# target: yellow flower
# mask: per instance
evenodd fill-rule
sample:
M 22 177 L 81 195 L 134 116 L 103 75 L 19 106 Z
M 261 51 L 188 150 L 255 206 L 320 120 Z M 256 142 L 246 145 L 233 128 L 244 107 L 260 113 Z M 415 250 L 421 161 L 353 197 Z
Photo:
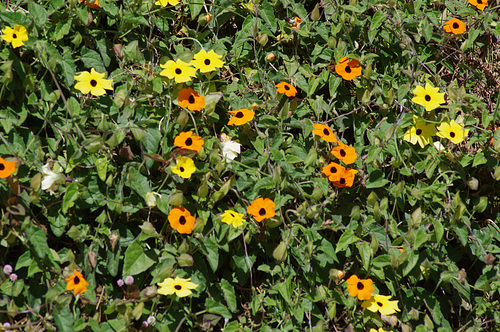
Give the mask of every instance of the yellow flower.
M 24 45 L 23 41 L 27 41 L 28 40 L 28 36 L 26 28 L 24 26 L 16 24 L 13 29 L 10 27 L 5 27 L 7 28 L 1 30 L 3 34 L 3 35 L 0 36 L 7 42 L 12 44 L 13 48 L 16 48 L 21 46 Z
M 411 100 L 417 104 L 424 106 L 425 110 L 429 112 L 437 108 L 442 104 L 445 103 L 444 97 L 444 93 L 439 93 L 439 89 L 432 86 L 427 82 L 424 89 L 422 86 L 417 86 L 413 92 L 416 96 Z
M 385 296 L 376 294 L 372 296 L 369 300 L 365 301 L 361 304 L 362 307 L 367 309 L 373 312 L 379 312 L 384 315 L 390 315 L 395 313 L 400 310 L 397 305 L 398 301 L 388 301 L 392 296 Z
M 170 79 L 174 79 L 176 83 L 183 83 L 191 81 L 191 77 L 196 77 L 196 69 L 189 64 L 179 59 L 176 61 L 170 60 L 164 65 L 160 64 L 160 67 L 164 69 L 160 73 L 161 76 L 165 76 Z
M 413 116 L 414 121 L 415 125 L 409 128 L 403 136 L 403 140 L 415 145 L 417 142 L 422 148 L 425 146 L 432 143 L 432 136 L 436 136 L 436 131 L 434 125 L 426 123 L 425 120 L 416 116 Z
M 196 168 L 194 162 L 191 158 L 182 156 L 178 158 L 177 159 L 177 163 L 175 166 L 171 167 L 172 173 L 176 174 L 185 179 L 190 178 L 192 174 L 196 171 Z
M 158 6 L 166 7 L 168 5 L 174 6 L 178 4 L 181 1 L 179 0 L 159 0 L 155 2 L 155 5 L 160 5 Z
M 439 127 L 437 127 L 438 132 L 437 135 L 438 137 L 445 138 L 449 139 L 452 143 L 456 144 L 461 143 L 464 139 L 464 137 L 468 137 L 469 129 L 464 129 L 464 126 L 455 122 L 453 119 L 449 124 L 447 123 L 441 123 Z
M 217 68 L 223 68 L 224 62 L 219 58 L 223 57 L 217 54 L 212 50 L 207 53 L 206 51 L 202 49 L 195 55 L 193 60 L 191 61 L 191 65 L 200 70 L 200 72 L 205 73 L 213 71 Z
M 243 218 L 243 214 L 238 213 L 231 210 L 224 210 L 226 211 L 222 214 L 222 218 L 221 221 L 229 225 L 231 225 L 235 228 L 242 226 L 245 219 Z
M 381 328 L 378 329 L 378 331 L 375 329 L 371 328 L 370 331 L 371 332 L 392 332 L 390 331 L 386 331 Z
M 93 67 L 89 73 L 85 71 L 74 77 L 78 81 L 75 85 L 75 89 L 80 90 L 84 94 L 90 93 L 95 96 L 100 96 L 106 93 L 105 89 L 109 90 L 113 90 L 112 83 L 112 79 L 104 79 L 105 73 L 97 73 Z
M 185 297 L 191 295 L 192 293 L 191 289 L 196 289 L 198 285 L 192 282 L 190 278 L 185 279 L 177 277 L 175 279 L 171 278 L 167 278 L 162 282 L 158 284 L 159 288 L 157 292 L 163 295 L 171 295 L 175 293 L 178 297 Z

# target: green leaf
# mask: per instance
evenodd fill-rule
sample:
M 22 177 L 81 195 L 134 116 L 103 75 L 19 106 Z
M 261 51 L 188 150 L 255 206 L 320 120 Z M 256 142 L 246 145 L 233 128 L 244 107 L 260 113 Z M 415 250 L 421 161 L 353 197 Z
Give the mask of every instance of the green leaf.
M 220 283 L 221 283 L 221 288 L 224 295 L 224 297 L 228 306 L 229 310 L 234 313 L 237 309 L 237 301 L 234 288 L 227 280 L 223 279 L 222 279 Z
M 259 10 L 259 13 L 263 18 L 267 25 L 273 33 L 275 33 L 277 29 L 277 21 L 274 14 L 274 10 L 273 6 L 269 4 L 268 0 L 264 0 L 261 5 L 262 7 L 263 8 Z
M 335 253 L 337 253 L 341 251 L 344 251 L 349 245 L 358 241 L 359 239 L 358 237 L 354 235 L 354 231 L 352 229 L 348 229 L 348 230 L 344 232 L 338 241 L 335 251 Z
M 67 332 L 72 332 L 74 331 L 73 327 L 74 321 L 73 315 L 69 307 L 63 307 L 61 311 L 59 311 L 56 306 L 54 309 L 54 321 L 55 325 L 59 328 L 58 331 Z
M 487 160 L 483 152 L 480 152 L 475 155 L 472 167 L 475 167 L 479 165 L 486 164 L 487 162 Z
M 232 317 L 232 315 L 226 307 L 222 304 L 214 301 L 208 298 L 207 298 L 205 302 L 205 306 L 206 310 L 210 313 L 219 315 L 227 319 L 233 318 Z
M 72 207 L 73 206 L 75 201 L 79 198 L 80 193 L 78 184 L 76 182 L 72 182 L 66 189 L 66 191 L 64 195 L 62 205 L 62 209 L 63 213 L 67 213 L 68 209 Z
M 38 26 L 42 26 L 47 22 L 49 15 L 49 13 L 40 5 L 34 2 L 29 2 L 28 5 L 28 9 L 30 13 L 33 17 L 34 23 Z
M 72 25 L 72 20 L 64 20 L 59 22 L 58 22 L 54 31 L 51 36 L 51 41 L 56 41 L 60 40 L 69 33 L 70 29 Z
M 94 159 L 94 163 L 96 167 L 97 173 L 101 181 L 105 182 L 106 180 L 107 173 L 108 161 L 106 155 L 100 156 L 102 157 L 97 157 L 94 155 L 92 155 L 93 159 Z
M 213 238 L 209 236 L 203 243 L 204 248 L 206 249 L 206 253 L 205 254 L 210 266 L 214 272 L 216 271 L 218 267 L 219 257 L 218 248 L 217 244 Z
M 123 275 L 136 275 L 145 271 L 149 268 L 156 263 L 155 260 L 151 259 L 144 251 L 142 247 L 138 242 L 139 241 L 134 241 L 126 250 L 124 256 Z
M 40 228 L 33 226 L 26 229 L 26 234 L 31 245 L 33 249 L 39 258 L 43 259 L 45 257 L 49 250 L 47 243 L 47 237 L 44 231 Z
M 378 10 L 372 17 L 370 27 L 368 31 L 368 34 L 369 42 L 372 43 L 378 32 L 378 28 L 382 25 L 387 16 L 381 11 L 383 10 Z
M 89 72 L 91 68 L 94 68 L 97 72 L 102 73 L 106 71 L 105 67 L 102 62 L 100 55 L 96 52 L 87 48 L 83 47 L 81 51 L 81 57 L 80 59 L 88 69 Z

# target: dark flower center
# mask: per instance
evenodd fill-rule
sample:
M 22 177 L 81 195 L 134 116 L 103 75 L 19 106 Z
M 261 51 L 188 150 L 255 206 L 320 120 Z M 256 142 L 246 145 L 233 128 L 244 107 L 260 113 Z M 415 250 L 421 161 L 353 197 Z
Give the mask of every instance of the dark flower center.
M 238 112 L 235 116 L 238 118 L 243 118 L 244 116 L 243 112 Z
M 454 132 L 450 132 L 450 137 L 454 138 L 456 135 Z
M 176 285 L 173 287 L 177 290 L 181 290 L 182 288 L 182 286 L 180 285 Z
M 346 180 L 343 178 L 342 177 L 339 181 L 340 184 L 345 184 Z
M 74 284 L 77 285 L 80 283 L 80 280 L 78 276 L 75 276 L 74 280 Z
M 184 225 L 186 222 L 186 218 L 183 216 L 182 215 L 179 219 L 179 223 L 182 225 Z
M 377 304 L 379 307 L 383 307 L 383 303 L 379 302 L 377 302 Z
M 424 95 L 426 96 L 424 97 L 427 102 L 429 102 L 431 99 L 432 98 L 428 95 Z
M 453 23 L 452 27 L 454 28 L 452 29 L 458 29 L 459 27 L 458 23 L 454 22 L 456 23 Z
M 288 85 L 284 85 L 285 90 L 290 90 L 290 87 Z
M 266 210 L 263 208 L 262 207 L 259 211 L 259 215 L 262 216 L 264 216 L 266 214 Z
M 325 128 L 323 131 L 324 135 L 328 136 L 329 135 L 329 131 Z
M 192 143 L 192 138 L 188 138 L 185 142 L 186 145 L 188 146 L 192 145 L 193 141 Z
M 13 39 L 17 39 L 17 34 L 13 33 L 15 34 L 12 35 Z
M 180 167 L 180 171 L 183 172 L 186 170 L 182 167 Z
M 346 66 L 345 71 L 347 73 L 351 73 L 351 68 L 348 66 Z
M 334 166 L 332 166 L 330 170 L 331 173 L 336 173 L 337 171 L 336 167 Z
M 357 285 L 357 289 L 359 290 L 363 290 L 364 288 L 364 284 L 360 282 L 358 282 Z
M 188 102 L 191 104 L 195 102 L 195 99 L 193 95 L 190 95 L 188 99 Z
M 175 71 L 176 74 L 179 75 L 183 72 L 182 71 L 180 68 L 176 68 Z
M 205 58 L 204 63 L 206 66 L 210 65 L 211 62 L 210 59 L 206 59 Z
M 5 165 L 2 163 L 0 163 L 0 171 L 3 171 L 5 169 Z
M 416 135 L 421 135 L 422 134 L 422 130 L 421 129 L 417 129 L 416 131 Z
M 96 87 L 97 83 L 97 81 L 93 79 L 90 81 L 90 84 L 92 87 Z
M 340 151 L 340 155 L 343 157 L 347 156 L 346 155 L 346 153 L 344 149 L 341 149 Z
M 231 212 L 230 213 L 231 217 L 233 217 L 234 219 L 235 215 Z
M 482 4 L 482 0 L 477 0 L 478 5 L 479 4 Z

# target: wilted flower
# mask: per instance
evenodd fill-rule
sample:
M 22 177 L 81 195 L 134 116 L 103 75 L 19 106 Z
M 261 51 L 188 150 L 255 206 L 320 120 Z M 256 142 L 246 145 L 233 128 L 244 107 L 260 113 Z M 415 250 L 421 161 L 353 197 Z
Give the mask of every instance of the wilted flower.
M 44 175 L 44 177 L 41 183 L 41 189 L 44 190 L 51 188 L 54 183 L 64 181 L 65 177 L 63 173 L 56 173 L 51 170 L 49 164 L 47 163 L 42 167 L 42 171 Z
M 230 137 L 223 133 L 221 133 L 220 138 L 221 145 L 222 149 L 222 153 L 225 158 L 226 162 L 229 162 L 233 160 L 237 157 L 241 150 L 241 144 L 233 141 L 230 138 Z

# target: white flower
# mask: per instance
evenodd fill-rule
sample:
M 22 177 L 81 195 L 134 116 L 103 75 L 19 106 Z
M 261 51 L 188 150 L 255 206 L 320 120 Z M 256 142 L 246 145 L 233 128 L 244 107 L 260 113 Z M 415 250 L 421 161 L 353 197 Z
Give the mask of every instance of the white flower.
M 41 189 L 44 190 L 51 188 L 54 183 L 60 181 L 64 181 L 65 177 L 63 173 L 56 173 L 51 170 L 49 164 L 46 164 L 42 167 L 42 171 L 44 175 L 44 177 L 41 183 Z
M 440 152 L 445 151 L 445 147 L 438 141 L 435 141 L 433 144 L 436 149 Z
M 222 133 L 220 136 L 220 138 L 222 149 L 222 153 L 226 160 L 226 162 L 231 162 L 231 160 L 233 160 L 237 157 L 241 150 L 241 144 L 233 141 L 226 134 Z

